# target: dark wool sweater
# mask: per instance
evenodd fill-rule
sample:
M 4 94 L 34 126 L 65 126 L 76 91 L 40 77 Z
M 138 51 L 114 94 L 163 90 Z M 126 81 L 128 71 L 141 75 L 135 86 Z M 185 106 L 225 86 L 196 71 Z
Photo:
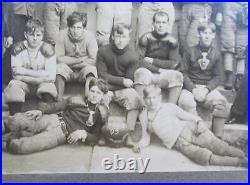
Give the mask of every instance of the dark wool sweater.
M 97 60 L 96 64 L 99 77 L 107 81 L 109 84 L 124 87 L 123 82 L 124 78 L 128 78 L 132 80 L 134 79 L 134 73 L 138 66 L 138 63 L 139 59 L 137 54 L 131 49 L 128 46 L 122 50 L 116 48 L 115 44 L 112 44 L 101 47 L 98 51 L 97 58 Z
M 217 48 L 212 46 L 209 48 L 201 48 L 198 44 L 197 46 L 189 48 L 189 50 L 184 53 L 182 66 L 182 70 L 184 77 L 184 88 L 185 88 L 191 92 L 195 86 L 195 84 L 206 85 L 209 90 L 211 91 L 217 87 L 220 83 L 222 71 L 223 69 L 221 56 L 220 52 L 215 49 Z M 202 56 L 202 52 L 208 52 L 207 57 L 208 60 L 210 61 L 207 66 L 205 70 L 202 70 L 199 63 L 198 64 L 198 60 L 203 58 Z
M 100 137 L 101 131 L 102 126 L 104 125 L 108 118 L 102 118 L 100 111 L 99 106 L 105 106 L 103 105 L 94 105 L 90 103 L 87 105 L 89 106 L 83 105 L 80 101 L 79 104 L 74 104 L 70 103 L 69 99 L 59 102 L 51 103 L 47 103 L 42 106 L 39 106 L 38 110 L 40 110 L 45 114 L 50 114 L 54 113 L 61 112 L 60 114 L 65 122 L 67 130 L 69 134 L 77 130 L 84 130 L 87 132 L 87 136 L 86 141 L 92 142 L 96 142 L 99 137 Z M 90 111 L 94 111 L 93 118 L 93 123 L 95 123 L 91 126 L 88 126 L 86 123 L 89 117 L 90 113 Z
M 150 70 L 150 71 L 154 73 L 158 73 L 159 72 L 159 68 L 166 69 L 177 69 L 180 63 L 181 59 L 181 58 L 179 54 L 177 41 L 175 40 L 174 39 L 175 43 L 170 43 L 169 40 L 170 36 L 173 40 L 173 37 L 169 35 L 165 35 L 161 36 L 154 32 L 148 32 L 150 33 L 145 33 L 140 39 L 139 43 L 141 55 L 141 59 L 142 61 L 144 57 L 148 57 L 153 58 L 153 63 L 151 64 L 147 62 L 142 62 L 141 66 L 146 68 Z

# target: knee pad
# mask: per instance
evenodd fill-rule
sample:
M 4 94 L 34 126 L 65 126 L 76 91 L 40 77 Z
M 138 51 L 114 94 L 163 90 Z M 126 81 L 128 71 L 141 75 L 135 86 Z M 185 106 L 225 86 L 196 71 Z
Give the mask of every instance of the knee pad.
M 70 74 L 73 72 L 71 68 L 67 65 L 62 63 L 63 64 L 57 64 L 57 69 L 56 74 L 59 75 L 60 75 L 65 78 L 63 79 L 67 79 L 66 80 L 70 78 Z
M 82 78 L 78 80 L 85 81 L 86 81 L 86 78 L 91 75 L 96 78 L 98 77 L 97 72 L 97 70 L 95 66 L 94 66 L 88 65 L 90 66 L 87 66 L 82 69 L 81 68 L 80 75 L 81 77 L 82 75 Z
M 192 96 L 183 96 L 181 95 L 178 101 L 178 105 L 185 110 L 189 112 L 191 111 L 189 110 L 194 110 L 194 109 L 196 110 L 197 103 L 196 102 Z
M 136 70 L 134 74 L 134 78 L 135 84 L 148 85 L 152 83 L 153 76 L 152 71 L 151 73 L 148 69 L 144 68 L 140 68 Z
M 137 109 L 141 109 L 143 104 L 141 100 L 141 99 L 138 94 L 135 90 L 136 89 L 128 88 L 126 89 L 119 90 L 114 92 L 114 101 L 115 101 L 123 107 L 126 108 L 127 112 L 129 110 Z
M 193 160 L 197 163 L 201 165 L 209 165 L 210 157 L 211 159 L 212 152 L 205 148 L 202 149 L 198 151 L 197 150 L 196 156 Z
M 9 116 L 7 123 L 8 128 L 13 132 L 18 132 L 21 128 L 21 124 L 19 124 L 20 121 L 19 120 L 21 113 L 16 113 L 15 116 Z
M 39 98 L 42 98 L 42 94 L 45 94 L 46 93 L 50 95 L 54 98 L 58 97 L 57 96 L 57 90 L 54 84 L 52 83 L 44 83 L 40 85 L 37 91 L 37 94 Z
M 213 109 L 212 113 L 213 117 L 226 118 L 229 116 L 229 111 L 226 106 L 225 104 L 217 104 L 213 106 Z
M 22 88 L 23 87 L 19 87 L 22 86 L 18 84 L 21 83 L 16 80 L 11 80 L 9 84 L 7 88 L 6 88 L 4 92 L 4 96 L 6 103 L 14 102 L 18 102 L 23 103 L 25 102 L 25 97 L 26 93 L 25 92 Z

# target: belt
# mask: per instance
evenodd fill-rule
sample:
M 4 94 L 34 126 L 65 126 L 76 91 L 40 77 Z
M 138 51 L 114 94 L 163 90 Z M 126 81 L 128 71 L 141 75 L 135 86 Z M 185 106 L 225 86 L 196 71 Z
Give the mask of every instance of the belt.
M 56 114 L 58 115 L 58 119 L 61 126 L 61 128 L 63 132 L 65 135 L 66 136 L 70 135 L 69 134 L 68 130 L 67 129 L 65 121 L 61 114 L 61 113 Z

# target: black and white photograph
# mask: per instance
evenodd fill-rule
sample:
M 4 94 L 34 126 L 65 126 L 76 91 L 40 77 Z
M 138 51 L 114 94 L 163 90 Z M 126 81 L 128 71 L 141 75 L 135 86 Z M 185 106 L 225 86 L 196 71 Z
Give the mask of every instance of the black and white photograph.
M 196 173 L 205 172 L 217 172 L 248 173 L 248 2 L 2 2 L 2 176 L 20 174 L 91 174 L 120 174 L 130 174 L 145 175 L 157 172 L 163 173 L 190 172 Z M 235 181 L 248 182 L 246 177 Z

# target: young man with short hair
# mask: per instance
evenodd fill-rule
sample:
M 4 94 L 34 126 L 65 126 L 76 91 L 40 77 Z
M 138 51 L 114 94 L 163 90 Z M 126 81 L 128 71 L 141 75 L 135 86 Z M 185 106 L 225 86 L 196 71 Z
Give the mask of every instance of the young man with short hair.
M 96 63 L 96 56 L 98 48 L 96 40 L 93 34 L 86 30 L 87 22 L 87 14 L 78 12 L 73 12 L 67 19 L 67 23 L 68 29 L 60 31 L 60 33 L 57 39 L 56 44 L 57 64 L 57 71 L 56 84 L 58 92 L 58 101 L 61 101 L 63 97 L 65 85 L 65 82 L 69 82 L 76 81 L 81 83 L 85 83 L 85 92 L 87 95 L 88 89 L 88 85 L 89 81 L 93 78 L 97 78 Z
M 37 110 L 33 110 L 23 113 L 19 113 L 8 118 L 8 124 L 11 131 L 9 134 L 5 135 L 3 139 L 4 141 L 6 151 L 18 154 L 25 154 L 37 152 L 53 148 L 66 143 L 74 144 L 80 141 L 81 142 L 93 145 L 97 143 L 101 134 L 101 128 L 108 120 L 108 108 L 103 103 L 103 97 L 108 91 L 108 85 L 102 80 L 92 79 L 89 85 L 89 92 L 86 101 L 81 97 L 72 97 L 60 102 L 41 104 Z
M 138 21 L 138 39 L 139 39 L 146 33 L 153 31 L 152 28 L 153 19 L 152 19 L 156 12 L 164 12 L 168 14 L 169 16 L 169 22 L 168 33 L 171 34 L 172 32 L 173 25 L 175 21 L 175 9 L 172 2 L 142 2 L 140 8 L 139 6 Z
M 122 106 L 125 107 L 127 114 L 126 120 L 128 128 L 131 132 L 133 132 L 138 114 L 142 106 L 139 96 L 133 87 L 134 81 L 134 71 L 136 70 L 138 63 L 138 58 L 136 53 L 129 47 L 130 35 L 131 30 L 130 26 L 126 24 L 121 23 L 114 26 L 112 32 L 112 40 L 110 44 L 102 47 L 98 50 L 97 59 L 97 69 L 99 77 L 107 81 L 109 85 L 109 89 L 114 92 L 113 100 Z M 131 140 L 128 140 L 129 145 Z
M 181 59 L 178 50 L 178 44 L 176 40 L 170 35 L 168 31 L 170 24 L 170 19 L 168 14 L 164 12 L 156 12 L 153 17 L 153 23 L 154 31 L 144 34 L 140 39 L 139 43 L 141 54 L 142 59 L 142 63 L 139 69 L 135 73 L 135 89 L 142 95 L 141 89 L 142 90 L 144 86 L 154 83 L 158 83 L 161 88 L 168 90 L 168 101 L 173 103 L 177 103 L 183 84 L 183 77 L 181 72 L 177 71 L 180 65 Z
M 13 79 L 9 83 L 7 87 L 4 92 L 5 100 L 8 103 L 11 116 L 12 115 L 21 111 L 22 106 L 25 101 L 26 94 L 35 92 L 43 101 L 49 102 L 54 101 L 57 96 L 57 91 L 54 83 L 56 75 L 56 58 L 54 48 L 49 43 L 43 42 L 44 28 L 43 24 L 39 20 L 35 19 L 28 20 L 25 26 L 25 30 L 24 35 L 27 40 L 20 42 L 13 46 L 11 58 L 11 63 Z
M 196 107 L 196 102 L 197 102 L 206 108 L 211 110 L 213 115 L 213 125 L 221 125 L 222 127 L 218 131 L 214 131 L 217 137 L 222 137 L 223 132 L 223 125 L 225 120 L 227 116 L 227 111 L 228 103 L 226 98 L 216 89 L 220 85 L 222 66 L 222 62 L 220 52 L 212 44 L 215 37 L 216 26 L 212 23 L 203 23 L 198 26 L 198 30 L 200 38 L 199 44 L 194 47 L 192 47 L 184 53 L 183 62 L 183 69 L 182 69 L 184 77 L 184 90 L 182 90 L 180 97 L 178 101 L 179 106 L 185 110 L 192 113 L 197 114 Z
M 161 89 L 156 86 L 152 85 L 145 88 L 143 92 L 146 108 L 141 113 L 141 117 L 144 117 L 144 122 L 141 124 L 146 124 L 149 132 L 149 134 L 143 136 L 138 147 L 138 150 L 146 146 L 150 143 L 150 132 L 156 134 L 162 141 L 165 146 L 169 149 L 173 148 L 182 153 L 195 162 L 202 165 L 212 165 L 235 166 L 247 166 L 248 160 L 243 151 L 234 147 L 230 146 L 225 142 L 216 137 L 207 127 L 202 119 L 199 117 L 183 110 L 176 105 L 171 103 L 162 103 Z

